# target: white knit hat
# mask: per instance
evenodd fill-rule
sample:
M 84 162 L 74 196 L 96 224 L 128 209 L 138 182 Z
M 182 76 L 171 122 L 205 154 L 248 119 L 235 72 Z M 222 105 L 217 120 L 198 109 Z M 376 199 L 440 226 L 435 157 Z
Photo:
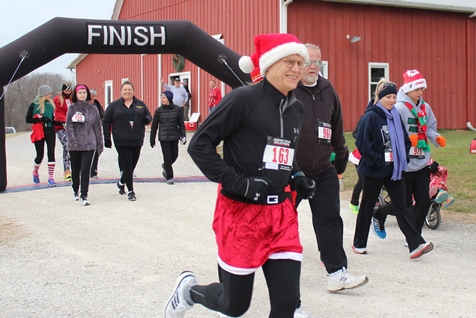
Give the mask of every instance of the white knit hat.
M 255 37 L 254 42 L 256 51 L 254 54 L 253 58 L 244 55 L 239 61 L 239 68 L 245 73 L 251 73 L 258 65 L 262 75 L 266 76 L 267 69 L 279 60 L 285 57 L 293 54 L 297 54 L 303 57 L 305 61 L 309 60 L 308 50 L 294 35 L 284 33 L 280 34 L 260 34 Z
M 402 86 L 402 90 L 406 93 L 413 91 L 419 88 L 422 88 L 426 89 L 427 88 L 427 84 L 425 79 L 419 71 L 415 69 L 411 70 L 406 70 L 402 75 L 404 79 L 404 85 Z

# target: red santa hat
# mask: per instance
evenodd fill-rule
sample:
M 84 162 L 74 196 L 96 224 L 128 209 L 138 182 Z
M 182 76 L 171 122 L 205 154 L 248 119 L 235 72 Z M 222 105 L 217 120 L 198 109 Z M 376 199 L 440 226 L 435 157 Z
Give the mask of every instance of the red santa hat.
M 251 80 L 252 78 L 252 83 L 256 83 L 262 80 L 263 78 L 263 77 L 260 71 L 260 67 L 258 66 L 259 62 L 256 53 L 253 53 L 250 58 L 254 66 L 253 70 L 250 72 Z M 245 73 L 249 73 L 247 72 L 246 72 L 242 69 Z M 244 61 L 242 60 L 240 59 L 240 61 Z
M 263 76 L 261 75 L 259 66 L 258 66 L 253 69 L 253 70 L 250 74 L 251 78 L 253 83 L 256 83 L 262 80 L 263 78 Z
M 412 70 L 407 70 L 403 73 L 404 85 L 402 86 L 402 90 L 406 93 L 413 91 L 419 88 L 423 88 L 425 89 L 427 88 L 427 84 L 425 79 L 418 70 L 414 69 Z
M 309 60 L 308 50 L 294 35 L 283 33 L 281 34 L 261 34 L 256 36 L 254 40 L 255 48 L 255 52 L 252 57 L 246 56 L 241 57 L 239 61 L 239 68 L 245 73 L 251 73 L 258 66 L 261 70 L 261 74 L 266 74 L 267 69 L 279 60 L 285 57 L 293 54 L 297 54 L 303 57 L 305 61 Z

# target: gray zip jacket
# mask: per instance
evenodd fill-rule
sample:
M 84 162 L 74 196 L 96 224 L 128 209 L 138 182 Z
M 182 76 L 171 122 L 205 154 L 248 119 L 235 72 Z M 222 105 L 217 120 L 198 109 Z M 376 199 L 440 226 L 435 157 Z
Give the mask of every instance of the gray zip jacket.
M 415 119 L 415 117 L 405 104 L 405 101 L 409 103 L 415 108 L 418 113 L 421 109 L 421 98 L 417 106 L 400 87 L 397 95 L 397 103 L 394 105 L 400 114 L 406 130 L 409 136 L 417 133 L 417 125 Z M 425 109 L 427 117 L 427 128 L 426 135 L 429 145 L 431 143 L 437 147 L 440 147 L 436 141 L 436 137 L 441 135 L 437 131 L 437 121 L 430 105 L 425 102 Z M 409 161 L 407 172 L 413 172 L 418 171 L 424 168 L 428 165 L 431 156 L 431 152 L 425 152 L 425 157 L 421 159 L 417 158 L 410 158 L 410 163 Z
M 78 101 L 69 107 L 66 120 L 66 130 L 68 139 L 67 150 L 72 151 L 85 151 L 96 150 L 100 155 L 103 151 L 103 137 L 101 127 L 101 119 L 97 108 L 95 105 L 91 105 L 86 101 Z

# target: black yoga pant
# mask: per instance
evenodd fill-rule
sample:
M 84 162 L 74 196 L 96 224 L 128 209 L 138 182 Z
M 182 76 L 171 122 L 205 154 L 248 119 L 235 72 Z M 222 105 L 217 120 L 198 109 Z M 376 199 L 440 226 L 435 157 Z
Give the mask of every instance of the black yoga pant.
M 232 274 L 219 267 L 218 270 L 220 283 L 213 283 L 209 285 L 199 285 L 192 287 L 190 294 L 193 301 L 213 310 L 232 317 L 237 317 L 243 315 L 249 308 L 252 296 L 254 277 L 255 274 L 243 275 L 238 275 Z M 271 307 L 270 318 L 293 318 L 295 310 L 299 301 L 299 283 L 301 268 L 301 262 L 290 260 L 268 260 L 262 267 L 266 280 L 269 292 Z

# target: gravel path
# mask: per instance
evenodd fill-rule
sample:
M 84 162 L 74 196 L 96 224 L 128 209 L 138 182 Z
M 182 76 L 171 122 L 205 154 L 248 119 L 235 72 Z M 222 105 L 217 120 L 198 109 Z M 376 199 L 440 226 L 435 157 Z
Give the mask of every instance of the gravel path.
M 30 185 L 34 147 L 29 141 L 29 134 L 21 133 L 7 138 L 8 187 L 0 197 L 0 317 L 162 317 L 164 304 L 170 293 L 177 275 L 184 269 L 195 271 L 199 283 L 216 282 L 216 249 L 211 224 L 217 185 L 206 181 L 185 152 L 186 146 L 180 146 L 179 160 L 174 166 L 178 181 L 172 186 L 165 184 L 160 167 L 162 160 L 160 146 L 153 149 L 145 144 L 136 172 L 139 182 L 135 183 L 137 202 L 128 202 L 126 196 L 120 196 L 114 183 L 117 177 L 117 155 L 114 149 L 107 149 L 100 159 L 99 168 L 100 181 L 90 186 L 91 207 L 83 207 L 72 199 L 72 190 L 65 182 L 50 190 L 43 184 L 24 192 Z M 368 274 L 370 281 L 365 287 L 334 294 L 326 291 L 326 271 L 319 261 L 308 205 L 304 201 L 299 208 L 300 229 L 304 253 L 301 288 L 303 308 L 315 317 L 476 317 L 476 276 L 474 272 L 476 261 L 476 221 L 474 217 L 443 211 L 443 223 L 436 231 L 424 228 L 424 237 L 435 244 L 434 251 L 420 259 L 411 261 L 394 218 L 387 222 L 387 239 L 380 240 L 370 232 L 368 255 L 356 255 L 350 250 L 355 220 L 348 207 L 350 194 L 348 190 L 342 192 L 342 216 L 345 224 L 344 241 L 349 261 L 349 271 L 356 274 Z M 268 316 L 268 296 L 262 272 L 257 272 L 252 305 L 245 317 L 264 318 Z M 185 317 L 218 317 L 197 304 Z M 55 174 L 57 180 L 61 180 L 62 170 L 59 164 Z M 46 167 L 41 167 L 41 178 L 46 182 Z M 61 163 L 61 149 L 57 148 L 57 162 Z

